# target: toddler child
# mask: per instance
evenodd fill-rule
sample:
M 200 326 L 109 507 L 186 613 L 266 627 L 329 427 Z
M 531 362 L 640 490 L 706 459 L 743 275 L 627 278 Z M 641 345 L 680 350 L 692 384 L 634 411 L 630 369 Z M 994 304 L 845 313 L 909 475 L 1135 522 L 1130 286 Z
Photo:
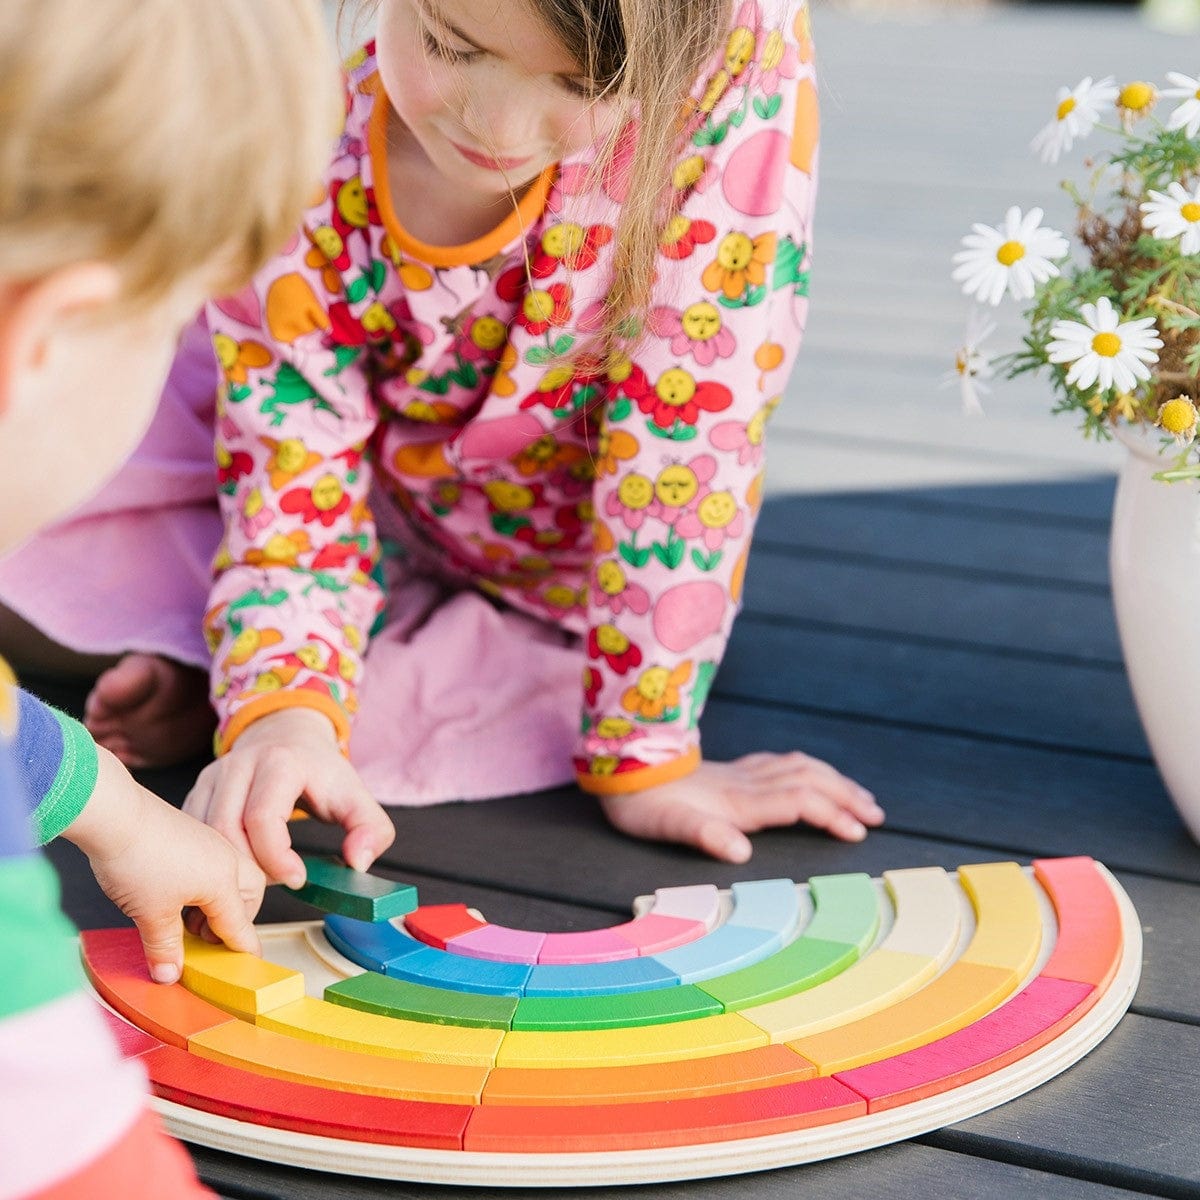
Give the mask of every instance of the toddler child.
M 89 495 L 135 445 L 155 406 L 179 331 L 207 294 L 239 285 L 283 241 L 319 175 L 337 113 L 338 89 L 313 0 L 8 0 L 0 27 L 0 550 L 9 549 Z M 35 845 L 61 834 L 85 851 L 103 889 L 138 925 L 153 978 L 174 983 L 182 966 L 182 907 L 196 905 L 211 932 L 238 950 L 259 950 L 252 924 L 265 884 L 259 869 L 219 835 L 146 791 L 77 723 L 18 688 L 7 664 L 0 660 L 0 1178 L 0 1197 L 207 1197 L 182 1149 L 165 1137 L 147 1103 L 144 1071 L 121 1060 L 98 1006 L 85 992 L 73 928 L 58 908 L 58 879 Z M 293 118 L 298 130 L 286 141 L 265 135 Z

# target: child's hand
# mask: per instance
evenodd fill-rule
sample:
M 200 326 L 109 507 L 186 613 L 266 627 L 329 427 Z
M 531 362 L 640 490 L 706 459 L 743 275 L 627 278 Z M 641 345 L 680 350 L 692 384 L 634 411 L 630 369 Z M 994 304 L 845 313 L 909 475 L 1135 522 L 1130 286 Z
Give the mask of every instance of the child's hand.
M 602 808 L 613 826 L 632 836 L 690 844 L 718 859 L 740 864 L 749 860 L 753 849 L 745 833 L 805 821 L 849 842 L 863 840 L 869 827 L 881 824 L 885 815 L 869 792 L 822 761 L 796 751 L 789 754 L 756 753 L 728 763 L 703 761 L 694 773 L 678 780 L 630 794 L 600 797 Z
M 304 863 L 292 848 L 287 823 L 297 803 L 322 820 L 341 824 L 347 830 L 341 853 L 348 866 L 365 871 L 394 840 L 395 830 L 390 818 L 369 793 L 353 767 L 339 751 L 332 722 L 316 709 L 292 707 L 264 716 L 247 727 L 227 754 L 204 769 L 186 800 L 183 810 L 213 827 L 239 849 L 257 861 L 270 879 L 297 888 L 306 880 Z
M 160 983 L 177 982 L 183 965 L 181 909 L 192 905 L 202 912 L 210 930 L 233 949 L 257 954 L 261 948 L 252 924 L 262 900 L 265 881 L 258 867 L 213 831 L 175 809 L 138 784 L 108 750 L 99 749 L 99 777 L 91 801 L 63 835 L 83 850 L 103 891 L 138 926 L 151 976 Z

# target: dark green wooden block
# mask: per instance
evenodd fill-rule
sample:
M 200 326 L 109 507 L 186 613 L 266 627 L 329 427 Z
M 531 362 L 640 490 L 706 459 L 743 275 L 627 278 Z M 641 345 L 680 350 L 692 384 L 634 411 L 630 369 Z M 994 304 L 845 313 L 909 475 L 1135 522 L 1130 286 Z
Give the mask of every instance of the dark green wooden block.
M 369 922 L 383 921 L 412 912 L 418 905 L 417 890 L 413 885 L 395 882 L 351 869 L 334 860 L 323 857 L 302 855 L 307 873 L 307 882 L 292 894 L 326 913 L 335 913 Z

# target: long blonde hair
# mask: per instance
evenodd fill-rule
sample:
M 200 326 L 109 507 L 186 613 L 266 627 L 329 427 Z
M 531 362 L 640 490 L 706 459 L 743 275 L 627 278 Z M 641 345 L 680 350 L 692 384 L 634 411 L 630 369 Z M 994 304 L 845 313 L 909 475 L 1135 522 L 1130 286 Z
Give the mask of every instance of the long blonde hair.
M 0 278 L 29 282 L 63 265 L 95 258 L 118 266 L 129 303 L 150 302 L 193 271 L 212 270 L 211 285 L 238 288 L 293 235 L 303 208 L 313 197 L 328 160 L 342 110 L 335 55 L 316 0 L 5 0 L 0 30 Z
M 607 356 L 637 341 L 649 305 L 660 242 L 678 200 L 670 185 L 681 146 L 687 99 L 704 67 L 726 39 L 733 0 L 524 0 L 534 15 L 573 58 L 601 94 L 621 105 L 622 116 L 638 118 L 638 135 L 625 182 L 626 196 L 614 235 L 614 279 L 606 296 L 604 316 L 588 343 Z M 601 173 L 611 166 L 625 120 L 616 121 L 614 132 L 601 148 L 594 170 Z M 379 0 L 340 0 L 340 13 L 367 14 L 377 7 Z

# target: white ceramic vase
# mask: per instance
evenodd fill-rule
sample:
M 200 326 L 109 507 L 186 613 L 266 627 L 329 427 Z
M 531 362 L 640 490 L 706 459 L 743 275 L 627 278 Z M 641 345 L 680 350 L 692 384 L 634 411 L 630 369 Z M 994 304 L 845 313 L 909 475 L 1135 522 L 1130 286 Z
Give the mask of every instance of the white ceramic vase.
M 1113 599 L 1123 656 L 1142 725 L 1164 783 L 1193 838 L 1200 842 L 1200 480 L 1166 483 L 1153 479 L 1154 473 L 1169 466 L 1174 456 L 1161 450 L 1160 432 L 1120 429 L 1117 434 L 1130 451 L 1119 477 L 1113 514 L 1110 547 L 1110 569 Z

